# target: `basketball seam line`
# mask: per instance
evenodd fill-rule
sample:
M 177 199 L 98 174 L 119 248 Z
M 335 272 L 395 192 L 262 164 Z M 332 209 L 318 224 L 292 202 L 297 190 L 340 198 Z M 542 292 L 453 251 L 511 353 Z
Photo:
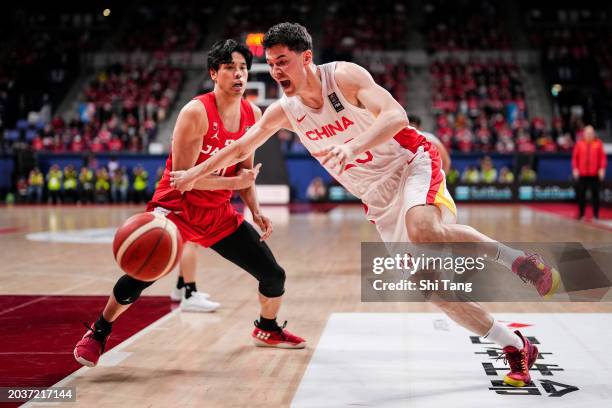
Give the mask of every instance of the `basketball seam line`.
M 139 236 L 149 231 L 151 231 L 157 228 L 162 228 L 164 224 L 161 224 L 161 218 L 150 220 L 147 224 L 141 226 L 128 235 L 120 246 L 115 257 L 119 265 L 122 265 L 123 256 L 137 238 Z
M 165 217 L 166 223 L 163 228 L 171 235 L 171 251 L 170 258 L 168 262 L 161 275 L 162 277 L 166 275 L 176 264 L 178 256 L 178 246 L 179 234 L 178 230 L 176 226 L 172 221 Z M 173 230 L 171 232 L 167 230 Z
M 159 245 L 159 244 L 164 236 L 164 234 L 160 234 L 156 243 L 143 262 L 136 272 L 135 271 L 134 275 L 138 276 L 139 274 Z M 165 232 L 167 221 L 168 221 L 165 217 L 164 222 L 164 224 L 162 228 Z M 165 269 L 164 267 L 164 271 L 167 267 L 167 265 Z

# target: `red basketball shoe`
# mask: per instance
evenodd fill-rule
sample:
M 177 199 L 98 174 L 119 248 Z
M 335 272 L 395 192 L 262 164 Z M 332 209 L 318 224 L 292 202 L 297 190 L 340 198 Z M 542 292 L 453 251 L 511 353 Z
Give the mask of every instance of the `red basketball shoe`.
M 547 298 L 552 297 L 557 290 L 560 282 L 560 276 L 558 271 L 550 265 L 546 264 L 541 256 L 537 254 L 527 254 L 517 258 L 512 265 L 512 271 L 520 277 L 523 282 L 529 282 L 535 286 L 540 296 Z
M 287 322 L 286 320 L 280 329 L 281 330 L 273 331 L 267 331 L 259 328 L 259 321 L 254 321 L 255 327 L 252 334 L 253 343 L 259 347 L 272 347 L 290 349 L 301 349 L 306 347 L 306 341 L 302 338 L 293 334 L 285 329 Z
M 529 370 L 535 362 L 539 354 L 538 348 L 530 343 L 528 339 L 524 338 L 518 330 L 514 332 L 520 337 L 523 342 L 524 347 L 520 350 L 518 350 L 513 346 L 507 346 L 503 348 L 504 363 L 509 363 L 511 371 L 505 375 L 503 382 L 506 384 L 517 387 L 523 387 L 531 382 Z
M 98 331 L 97 333 L 94 328 L 84 325 L 89 329 L 82 338 L 76 345 L 73 352 L 75 359 L 81 364 L 88 367 L 94 367 L 97 363 L 101 355 L 104 351 L 107 341 L 110 336 L 110 333 L 103 338 Z

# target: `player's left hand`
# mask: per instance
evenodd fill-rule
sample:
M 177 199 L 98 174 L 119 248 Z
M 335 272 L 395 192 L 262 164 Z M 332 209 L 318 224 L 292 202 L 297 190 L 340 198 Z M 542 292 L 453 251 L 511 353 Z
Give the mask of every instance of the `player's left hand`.
M 273 230 L 271 219 L 259 213 L 257 214 L 253 214 L 253 220 L 255 224 L 259 227 L 263 234 L 260 238 L 260 241 L 264 241 L 272 234 Z
M 250 187 L 254 184 L 259 172 L 262 165 L 263 164 L 259 163 L 255 167 L 251 168 L 240 168 L 237 174 L 238 181 L 238 185 L 236 186 L 236 190 L 240 190 L 245 189 Z
M 317 152 L 313 152 L 312 155 L 320 159 L 321 164 L 329 166 L 331 170 L 338 173 L 338 175 L 342 174 L 346 166 L 354 157 L 354 152 L 349 142 L 349 144 L 336 145 L 325 148 Z
M 192 190 L 195 183 L 195 178 L 190 174 L 189 170 L 178 170 L 170 172 L 170 184 L 174 189 L 178 190 L 182 193 Z

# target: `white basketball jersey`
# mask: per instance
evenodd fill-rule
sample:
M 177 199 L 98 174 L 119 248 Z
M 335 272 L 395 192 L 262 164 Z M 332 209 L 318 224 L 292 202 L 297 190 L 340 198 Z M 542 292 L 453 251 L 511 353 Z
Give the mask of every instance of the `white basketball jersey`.
M 319 109 L 313 109 L 303 104 L 297 96 L 291 97 L 283 96 L 279 102 L 304 146 L 312 153 L 332 145 L 344 144 L 355 138 L 371 126 L 375 118 L 371 113 L 348 102 L 336 84 L 335 75 L 336 61 L 318 66 L 321 76 L 322 85 L 323 107 Z M 388 178 L 401 178 L 401 170 L 417 153 L 420 146 L 428 146 L 428 142 L 415 128 L 407 127 L 401 131 L 394 137 L 362 154 L 346 165 L 344 172 L 339 176 L 326 165 L 326 169 L 349 191 L 368 205 L 384 206 L 376 192 L 379 188 L 390 184 Z

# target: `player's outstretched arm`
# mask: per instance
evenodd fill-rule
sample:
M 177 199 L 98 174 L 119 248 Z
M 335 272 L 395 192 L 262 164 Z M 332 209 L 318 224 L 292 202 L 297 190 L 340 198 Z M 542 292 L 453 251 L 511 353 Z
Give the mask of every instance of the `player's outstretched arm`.
M 273 228 L 271 220 L 269 218 L 262 214 L 257 195 L 255 182 L 247 187 L 239 190 L 239 193 L 242 200 L 249 209 L 253 217 L 253 222 L 259 227 L 262 232 L 260 239 L 262 241 L 266 240 L 273 232 Z M 247 172 L 252 172 L 254 167 L 254 153 L 251 153 L 248 158 L 238 164 L 240 177 Z M 257 122 L 261 119 L 262 115 L 261 109 L 255 105 L 251 103 L 255 118 L 255 122 Z M 260 163 L 255 168 L 257 171 L 261 165 Z
M 171 185 L 176 189 L 182 192 L 192 190 L 198 180 L 205 177 L 218 169 L 224 168 L 242 161 L 248 158 L 251 153 L 281 128 L 290 126 L 288 120 L 279 103 L 275 102 L 267 109 L 260 120 L 252 127 L 237 141 L 222 149 L 207 160 L 187 170 L 176 169 L 178 170 L 171 172 Z
M 202 135 L 208 131 L 208 121 L 205 108 L 201 102 L 194 100 L 188 103 L 184 106 L 179 114 L 173 133 L 172 144 L 172 157 L 173 171 L 189 169 L 196 163 L 202 144 Z M 241 189 L 253 184 L 257 174 L 256 172 L 253 174 L 243 174 L 239 177 L 230 177 L 210 176 L 200 179 L 192 188 L 202 190 L 233 189 Z
M 335 78 L 337 83 L 344 96 L 351 102 L 370 111 L 376 118 L 371 126 L 358 137 L 343 145 L 333 146 L 316 153 L 314 155 L 321 158 L 323 163 L 331 162 L 333 167 L 342 172 L 346 163 L 369 149 L 390 139 L 409 124 L 405 110 L 385 89 L 375 83 L 369 72 L 357 64 L 341 62 L 336 69 Z

